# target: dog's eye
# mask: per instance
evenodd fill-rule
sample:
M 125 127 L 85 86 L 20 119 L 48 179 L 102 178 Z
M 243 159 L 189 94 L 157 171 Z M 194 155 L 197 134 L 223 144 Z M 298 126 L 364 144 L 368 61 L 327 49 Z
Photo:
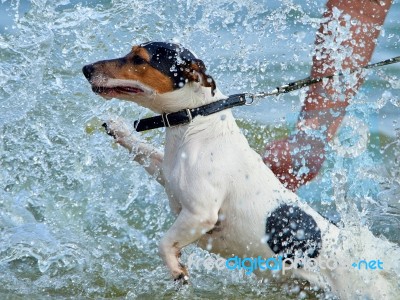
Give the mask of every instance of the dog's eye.
M 138 65 L 146 63 L 146 61 L 144 59 L 137 55 L 135 55 L 134 57 L 133 55 L 132 62 L 133 64 Z

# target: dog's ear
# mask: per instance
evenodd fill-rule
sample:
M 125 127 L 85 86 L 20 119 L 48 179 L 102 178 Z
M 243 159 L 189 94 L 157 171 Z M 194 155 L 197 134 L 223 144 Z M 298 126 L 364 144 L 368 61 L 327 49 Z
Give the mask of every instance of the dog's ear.
M 211 88 L 211 92 L 214 97 L 216 87 L 216 83 L 212 77 L 206 74 L 206 68 L 202 60 L 198 59 L 193 59 L 189 61 L 185 61 L 184 65 L 182 67 L 183 74 L 185 78 L 188 82 L 199 82 L 202 86 Z

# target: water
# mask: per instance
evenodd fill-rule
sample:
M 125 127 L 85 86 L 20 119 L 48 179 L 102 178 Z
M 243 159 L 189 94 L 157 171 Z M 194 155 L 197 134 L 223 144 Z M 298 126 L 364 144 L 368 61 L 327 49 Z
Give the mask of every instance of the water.
M 81 68 L 85 63 L 126 54 L 132 45 L 150 40 L 170 40 L 182 43 L 195 51 L 205 62 L 221 90 L 228 94 L 246 91 L 265 91 L 292 80 L 308 76 L 315 33 L 323 7 L 320 1 L 237 1 L 156 1 L 34 1 L 0 1 L 0 242 L 0 298 L 7 299 L 17 295 L 34 299 L 54 298 L 149 298 L 247 298 L 296 299 L 303 296 L 316 297 L 323 292 L 300 292 L 296 282 L 283 287 L 264 282 L 230 271 L 208 272 L 202 269 L 191 269 L 193 286 L 176 292 L 167 272 L 157 254 L 157 241 L 173 221 L 162 189 L 148 177 L 143 170 L 130 160 L 126 152 L 112 143 L 109 137 L 97 129 L 102 120 L 118 114 L 131 121 L 149 112 L 134 105 L 113 100 L 106 102 L 93 94 L 81 73 Z M 400 137 L 399 116 L 399 66 L 390 66 L 370 73 L 350 112 L 350 128 L 356 118 L 361 120 L 368 130 L 369 142 L 365 152 L 347 155 L 334 155 L 328 159 L 322 176 L 314 183 L 300 191 L 302 197 L 332 216 L 335 205 L 344 215 L 355 212 L 359 220 L 371 226 L 376 233 L 398 242 L 400 185 L 399 178 Z M 255 107 L 236 109 L 235 114 L 246 122 L 254 121 L 280 128 L 296 119 L 304 92 L 296 92 L 282 97 L 267 99 Z M 398 56 L 400 43 L 399 26 L 400 4 L 395 0 L 372 61 Z M 163 136 L 162 131 L 144 133 L 145 138 L 161 146 Z M 352 138 L 343 128 L 339 143 L 349 148 L 354 144 Z M 250 128 L 249 138 L 263 142 L 272 138 Z M 210 255 L 193 246 L 186 250 L 184 255 L 195 252 L 202 256 Z

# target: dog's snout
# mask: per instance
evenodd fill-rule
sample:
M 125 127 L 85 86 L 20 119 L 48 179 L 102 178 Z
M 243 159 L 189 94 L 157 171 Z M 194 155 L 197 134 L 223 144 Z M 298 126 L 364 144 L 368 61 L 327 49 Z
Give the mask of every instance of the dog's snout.
M 94 67 L 93 64 L 88 64 L 90 65 L 85 65 L 82 69 L 82 71 L 85 77 L 89 80 L 90 80 L 92 75 L 94 71 Z

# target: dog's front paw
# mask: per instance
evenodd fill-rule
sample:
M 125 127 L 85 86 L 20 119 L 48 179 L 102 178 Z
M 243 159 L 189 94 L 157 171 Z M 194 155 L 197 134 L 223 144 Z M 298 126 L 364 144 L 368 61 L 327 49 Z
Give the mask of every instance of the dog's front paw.
M 131 131 L 129 127 L 123 120 L 119 118 L 120 119 L 112 119 L 105 122 L 101 125 L 105 128 L 106 133 L 114 138 L 117 143 L 126 148 L 130 151 L 132 151 L 132 148 L 139 140 Z
M 180 284 L 185 285 L 189 284 L 189 277 L 187 273 L 186 272 L 182 272 L 179 276 L 174 279 L 175 282 Z
M 131 132 L 127 124 L 121 119 L 112 119 L 103 123 L 102 125 L 105 129 L 107 134 L 115 138 L 116 140 L 125 138 L 131 135 Z
M 177 274 L 179 275 L 174 275 L 174 281 L 182 285 L 185 285 L 189 284 L 189 275 L 188 271 L 185 266 L 181 263 L 179 261 L 179 271 L 177 270 L 179 272 L 172 272 L 172 274 Z M 179 257 L 180 255 L 180 251 L 178 255 Z
M 113 137 L 114 138 L 116 138 L 116 136 L 112 130 L 111 130 L 109 126 L 105 121 L 102 125 L 102 128 L 103 126 L 107 134 Z

